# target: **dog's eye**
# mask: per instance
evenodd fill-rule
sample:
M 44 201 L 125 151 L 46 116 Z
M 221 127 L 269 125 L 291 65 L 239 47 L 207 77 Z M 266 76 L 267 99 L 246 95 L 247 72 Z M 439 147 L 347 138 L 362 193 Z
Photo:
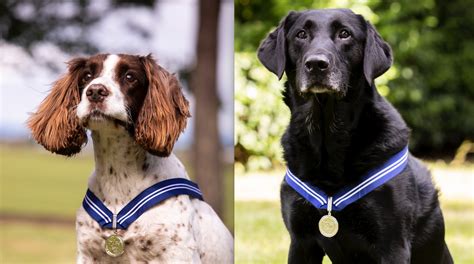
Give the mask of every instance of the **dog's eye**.
M 131 83 L 135 81 L 136 79 L 134 75 L 130 73 L 127 73 L 125 76 L 126 81 Z
M 298 32 L 296 36 L 298 38 L 302 39 L 306 39 L 307 37 L 307 33 L 303 30 L 302 30 Z
M 350 37 L 351 35 L 349 31 L 344 29 L 340 31 L 339 34 L 339 38 L 344 39 L 346 39 Z
M 91 80 L 93 76 L 92 75 L 90 72 L 88 72 L 84 74 L 82 78 L 82 82 L 85 82 L 83 83 L 87 82 Z

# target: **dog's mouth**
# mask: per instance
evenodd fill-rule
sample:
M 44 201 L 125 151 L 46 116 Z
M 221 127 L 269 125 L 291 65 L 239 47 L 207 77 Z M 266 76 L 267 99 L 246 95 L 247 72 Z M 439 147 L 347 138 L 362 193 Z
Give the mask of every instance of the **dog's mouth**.
M 83 119 L 82 123 L 84 127 L 89 127 L 92 123 L 94 124 L 105 123 L 109 122 L 112 123 L 117 126 L 122 126 L 126 128 L 130 127 L 130 123 L 116 118 L 110 115 L 105 114 L 105 113 L 98 109 L 94 109 Z
M 332 70 L 330 71 L 316 74 L 314 73 L 301 72 L 297 79 L 296 83 L 299 88 L 299 91 L 303 96 L 308 95 L 315 95 L 322 94 L 335 95 L 339 97 L 344 96 L 346 91 L 346 81 L 340 70 Z
M 301 92 L 304 93 L 312 93 L 316 94 L 325 93 L 337 93 L 338 91 L 338 89 L 330 86 L 324 85 L 316 85 L 314 86 L 306 87 L 301 89 Z
M 342 84 L 344 83 L 339 81 L 335 81 L 330 78 L 326 79 L 320 80 L 303 80 L 300 85 L 299 91 L 302 96 L 307 96 L 323 94 L 332 95 L 338 98 L 342 98 L 345 96 L 347 88 Z
M 300 87 L 300 91 L 302 95 L 321 94 L 332 94 L 343 95 L 343 90 L 338 87 L 337 87 L 320 82 L 317 82 L 306 85 L 304 85 Z

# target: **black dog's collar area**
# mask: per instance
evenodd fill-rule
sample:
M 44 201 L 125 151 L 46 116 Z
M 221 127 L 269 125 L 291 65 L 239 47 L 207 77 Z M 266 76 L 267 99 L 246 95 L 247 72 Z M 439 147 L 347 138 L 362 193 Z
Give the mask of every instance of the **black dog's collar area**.
M 408 161 L 408 154 L 409 156 L 408 146 L 406 146 L 383 164 L 371 170 L 365 175 L 361 177 L 359 182 L 343 188 L 331 196 L 327 195 L 323 190 L 307 182 L 302 181 L 288 169 L 284 180 L 298 193 L 306 200 L 310 202 L 314 206 L 319 209 L 325 209 L 337 211 L 341 211 L 347 206 L 355 202 L 398 175 L 400 173 L 406 168 Z

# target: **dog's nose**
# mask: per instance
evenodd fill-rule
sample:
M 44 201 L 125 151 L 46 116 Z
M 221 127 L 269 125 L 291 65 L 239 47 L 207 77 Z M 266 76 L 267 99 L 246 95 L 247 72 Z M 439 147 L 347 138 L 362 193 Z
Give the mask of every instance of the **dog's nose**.
M 86 94 L 87 97 L 90 102 L 99 103 L 97 102 L 102 102 L 109 94 L 109 92 L 104 85 L 100 84 L 93 84 L 87 89 Z
M 308 57 L 305 61 L 304 66 L 305 64 L 306 71 L 311 72 L 322 72 L 328 69 L 330 64 L 329 59 L 326 55 L 322 54 L 315 54 L 317 55 L 312 55 Z

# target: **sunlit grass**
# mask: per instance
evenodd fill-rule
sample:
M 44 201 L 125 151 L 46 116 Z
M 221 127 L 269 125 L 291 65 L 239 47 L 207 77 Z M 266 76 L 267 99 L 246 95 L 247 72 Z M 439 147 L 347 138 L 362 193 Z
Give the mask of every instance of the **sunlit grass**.
M 287 257 L 287 253 L 289 242 L 289 237 L 284 226 L 279 209 L 279 204 L 271 202 L 236 202 L 235 211 L 236 218 L 235 219 L 235 241 L 236 263 L 284 263 Z
M 236 202 L 236 206 L 235 215 L 237 216 L 235 221 L 236 247 L 236 263 L 286 263 L 288 250 L 290 239 L 281 218 L 280 207 L 278 202 Z M 443 201 L 442 206 L 446 224 L 446 240 L 456 263 L 467 264 L 474 263 L 474 254 L 472 250 L 474 247 L 474 202 L 447 201 Z M 326 257 L 325 263 L 331 263 Z
M 473 252 L 474 244 L 474 201 L 442 201 L 441 203 L 445 220 L 446 230 L 446 241 L 456 263 L 474 263 L 474 250 Z

